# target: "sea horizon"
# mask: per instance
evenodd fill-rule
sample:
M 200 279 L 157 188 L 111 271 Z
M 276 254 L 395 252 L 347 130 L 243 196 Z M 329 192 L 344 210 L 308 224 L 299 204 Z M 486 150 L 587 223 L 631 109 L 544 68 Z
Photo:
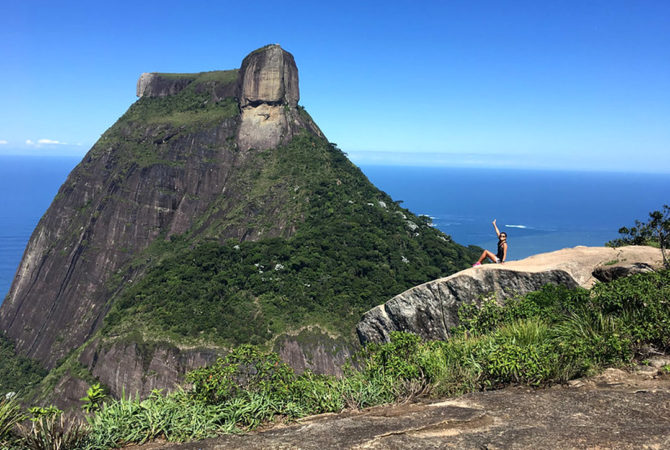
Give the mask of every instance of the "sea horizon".
M 370 164 L 359 166 L 371 182 L 413 213 L 429 216 L 435 226 L 460 244 L 495 249 L 496 239 L 491 221 L 496 218 L 500 230 L 509 234 L 509 260 L 521 259 L 531 255 L 579 245 L 602 246 L 609 240 L 617 238 L 619 227 L 634 225 L 635 220 L 646 220 L 649 212 L 662 207 L 670 190 L 670 179 L 662 174 L 637 172 L 457 167 L 431 167 Z M 0 155 L 0 269 L 0 303 L 4 300 L 31 234 L 69 173 L 82 160 L 81 156 Z

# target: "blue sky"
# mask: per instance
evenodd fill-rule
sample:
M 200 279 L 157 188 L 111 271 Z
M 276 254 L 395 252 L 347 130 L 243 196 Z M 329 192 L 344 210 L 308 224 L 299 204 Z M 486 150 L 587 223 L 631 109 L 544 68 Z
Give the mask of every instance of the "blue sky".
M 168 1 L 64 2 L 6 1 L 0 7 L 0 154 L 83 155 L 109 126 L 135 101 L 135 82 L 142 72 L 192 72 L 236 68 L 247 53 L 267 43 L 279 43 L 294 55 L 300 71 L 301 101 L 327 135 L 360 164 L 390 164 L 670 172 L 670 1 L 456 1 L 316 2 L 280 1 L 232 2 Z

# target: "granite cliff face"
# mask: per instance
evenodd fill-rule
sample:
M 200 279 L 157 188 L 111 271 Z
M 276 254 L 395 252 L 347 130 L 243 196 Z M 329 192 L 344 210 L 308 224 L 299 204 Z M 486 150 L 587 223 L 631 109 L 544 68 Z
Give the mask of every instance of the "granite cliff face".
M 458 308 L 465 303 L 478 303 L 487 298 L 493 298 L 501 302 L 508 298 L 538 290 L 546 284 L 562 285 L 571 288 L 579 287 L 590 288 L 597 280 L 610 281 L 614 278 L 662 267 L 661 250 L 651 247 L 635 247 L 603 248 L 577 247 L 533 256 L 520 261 L 512 261 L 501 265 L 493 264 L 467 269 L 450 276 L 432 281 L 410 289 L 365 313 L 357 327 L 357 333 L 362 344 L 388 341 L 392 331 L 410 331 L 426 339 L 441 340 L 448 338 L 450 329 L 458 325 Z
M 334 374 L 356 345 L 352 330 L 359 313 L 377 303 L 382 292 L 397 293 L 411 285 L 463 267 L 473 254 L 396 204 L 375 187 L 329 142 L 299 104 L 298 72 L 293 56 L 274 44 L 248 54 L 239 70 L 181 74 L 143 73 L 137 83 L 138 101 L 106 132 L 70 174 L 31 237 L 9 293 L 0 309 L 0 328 L 15 344 L 16 351 L 64 374 L 57 383 L 59 396 L 76 399 L 83 393 L 65 391 L 82 388 L 81 371 L 105 383 L 117 395 L 122 387 L 141 393 L 174 384 L 187 369 L 207 363 L 237 344 L 251 341 L 274 349 L 295 367 Z M 337 324 L 321 322 L 317 311 L 333 310 L 323 298 L 332 299 L 345 313 L 335 317 Z M 339 260 L 357 243 L 371 248 L 355 255 L 356 267 L 339 267 Z M 183 294 L 205 272 L 219 284 L 201 285 Z M 346 270 L 348 287 L 330 282 Z M 299 294 L 302 303 L 299 307 L 286 299 Z M 163 306 L 169 297 L 174 302 L 168 311 Z M 206 256 L 204 262 L 195 264 L 197 254 Z M 237 263 L 238 273 L 224 272 Z M 180 272 L 171 268 L 192 264 Z M 375 236 L 392 236 L 387 243 Z M 218 314 L 215 322 L 204 313 Z

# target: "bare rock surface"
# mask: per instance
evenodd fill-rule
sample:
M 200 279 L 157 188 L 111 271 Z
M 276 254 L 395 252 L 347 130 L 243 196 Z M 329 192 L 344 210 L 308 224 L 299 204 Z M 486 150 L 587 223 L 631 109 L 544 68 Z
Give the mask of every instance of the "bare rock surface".
M 157 73 L 144 73 L 138 78 L 136 96 L 139 97 L 162 97 L 170 95 L 175 95 L 189 85 L 195 78 L 195 76 L 189 77 L 170 78 Z
M 351 449 L 419 449 L 442 448 L 477 449 L 506 449 L 510 448 L 539 449 L 608 448 L 625 449 L 641 448 L 660 449 L 670 447 L 670 376 L 663 370 L 655 370 L 652 378 L 638 371 L 628 372 L 616 369 L 609 369 L 597 377 L 579 380 L 579 384 L 535 390 L 523 387 L 513 387 L 501 390 L 475 393 L 447 400 L 375 407 L 363 411 L 308 417 L 292 425 L 279 425 L 266 430 L 243 435 L 230 435 L 204 441 L 182 444 L 151 443 L 140 448 L 207 449 L 324 449 L 328 448 Z
M 296 107 L 299 100 L 298 70 L 293 56 L 277 44 L 267 46 L 253 52 L 244 59 L 240 72 L 240 106 L 244 107 L 261 103 L 270 104 L 286 104 L 292 107 Z
M 629 274 L 661 267 L 662 257 L 659 249 L 645 246 L 632 246 L 617 248 L 580 246 L 532 256 L 526 259 L 499 264 L 490 264 L 464 270 L 450 276 L 425 283 L 410 289 L 365 313 L 356 328 L 361 343 L 388 341 L 391 331 L 409 331 L 428 339 L 446 339 L 449 335 L 448 330 L 458 324 L 457 310 L 464 303 L 479 303 L 485 298 L 495 297 L 498 301 L 537 290 L 548 283 L 570 287 L 590 288 L 597 280 L 593 273 L 611 273 L 610 279 L 616 278 L 616 271 Z
M 124 391 L 132 395 L 138 395 L 143 398 L 147 397 L 154 389 L 164 389 L 170 392 L 183 381 L 183 376 L 187 371 L 213 363 L 224 353 L 223 349 L 211 348 L 202 348 L 182 349 L 166 344 L 142 344 L 135 342 L 116 342 L 108 347 L 95 341 L 86 347 L 80 356 L 79 361 L 94 376 L 117 396 Z M 72 402 L 59 402 L 66 407 L 72 405 Z
M 273 148 L 289 141 L 297 133 L 306 128 L 318 135 L 322 134 L 311 120 L 301 116 L 298 111 L 299 91 L 298 70 L 293 56 L 278 45 L 274 44 L 258 49 L 247 56 L 242 63 L 238 78 L 239 102 L 241 113 L 241 121 L 238 133 L 238 145 L 241 150 Z

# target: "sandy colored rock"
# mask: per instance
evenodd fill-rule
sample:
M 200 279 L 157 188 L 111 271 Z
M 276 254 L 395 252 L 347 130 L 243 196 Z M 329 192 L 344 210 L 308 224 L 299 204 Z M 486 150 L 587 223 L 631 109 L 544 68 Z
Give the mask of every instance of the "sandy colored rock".
M 483 299 L 492 297 L 499 301 L 537 290 L 547 284 L 563 285 L 572 288 L 578 286 L 589 288 L 597 281 L 593 274 L 596 269 L 605 267 L 612 268 L 642 264 L 646 267 L 657 268 L 662 267 L 662 257 L 659 249 L 645 246 L 632 246 L 617 248 L 580 246 L 548 253 L 540 254 L 518 261 L 511 261 L 504 264 L 489 264 L 464 270 L 450 276 L 432 281 L 412 288 L 394 297 L 385 303 L 366 312 L 357 326 L 357 332 L 361 343 L 388 341 L 391 331 L 405 331 L 412 332 L 426 339 L 447 339 L 450 329 L 458 324 L 458 310 L 463 303 L 480 303 Z

